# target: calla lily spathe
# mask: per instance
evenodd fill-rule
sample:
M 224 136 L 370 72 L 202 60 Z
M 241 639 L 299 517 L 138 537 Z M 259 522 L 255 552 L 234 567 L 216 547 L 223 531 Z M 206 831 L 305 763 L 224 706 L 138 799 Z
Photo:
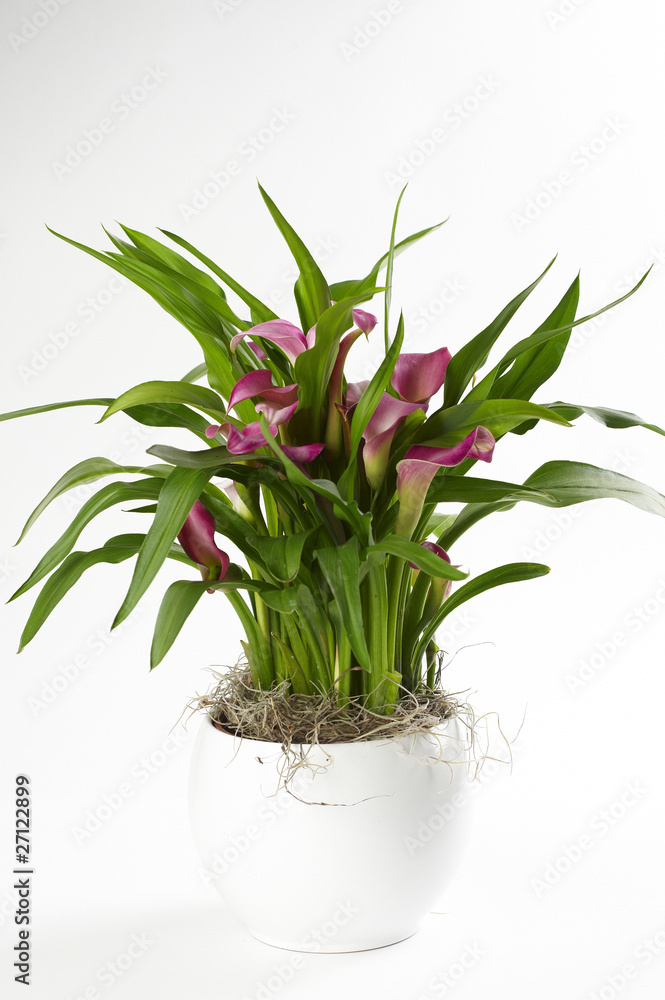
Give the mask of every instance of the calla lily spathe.
M 452 356 L 447 348 L 444 347 L 429 353 L 405 353 L 398 357 L 390 384 L 397 392 L 401 400 L 412 403 L 427 404 L 433 395 L 443 386 L 447 367 Z
M 397 463 L 397 494 L 399 502 L 399 508 L 395 526 L 395 533 L 410 538 L 418 523 L 429 487 L 434 477 L 441 467 L 451 467 L 459 465 L 468 458 L 491 462 L 496 441 L 490 431 L 483 427 L 477 427 L 458 444 L 448 448 L 427 446 L 413 446 L 408 450 L 404 459 Z
M 188 515 L 182 528 L 178 535 L 178 539 L 188 557 L 198 564 L 204 581 L 217 581 L 224 578 L 229 566 L 229 556 L 217 547 L 214 541 L 215 523 L 212 515 L 200 500 L 196 500 Z

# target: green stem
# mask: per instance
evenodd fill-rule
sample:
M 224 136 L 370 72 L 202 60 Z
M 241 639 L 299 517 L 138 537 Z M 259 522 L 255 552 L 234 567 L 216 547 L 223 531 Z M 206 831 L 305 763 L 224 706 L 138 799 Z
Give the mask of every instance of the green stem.
M 385 704 L 385 693 L 382 689 L 382 682 L 389 672 L 387 632 L 386 624 L 388 615 L 388 594 L 385 565 L 377 565 L 369 569 L 366 580 L 367 601 L 366 605 L 365 626 L 369 639 L 370 673 L 369 678 L 364 678 L 364 691 L 368 693 L 367 702 L 368 707 L 375 711 L 382 712 Z

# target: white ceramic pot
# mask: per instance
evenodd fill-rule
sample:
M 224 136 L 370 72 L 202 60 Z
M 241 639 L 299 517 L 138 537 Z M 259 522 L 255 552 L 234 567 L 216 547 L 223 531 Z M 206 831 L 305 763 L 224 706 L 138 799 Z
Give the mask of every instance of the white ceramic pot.
M 295 795 L 277 787 L 284 760 L 279 744 L 237 738 L 216 728 L 206 715 L 194 744 L 190 778 L 190 818 L 206 881 L 210 881 L 255 938 L 275 946 L 299 951 L 346 952 L 382 947 L 411 937 L 437 902 L 458 865 L 468 837 L 471 802 L 466 792 L 468 748 L 459 723 L 453 719 L 437 729 L 439 740 L 430 735 L 310 747 L 307 759 L 313 768 L 301 769 L 291 785 Z

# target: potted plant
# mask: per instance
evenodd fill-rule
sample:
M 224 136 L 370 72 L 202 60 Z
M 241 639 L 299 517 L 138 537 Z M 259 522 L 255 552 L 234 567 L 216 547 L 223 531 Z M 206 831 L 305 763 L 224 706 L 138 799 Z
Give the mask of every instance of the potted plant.
M 520 485 L 477 475 L 476 463 L 490 463 L 506 433 L 524 435 L 544 420 L 565 427 L 585 414 L 609 427 L 641 426 L 665 433 L 633 413 L 567 403 L 536 404 L 531 398 L 559 367 L 573 328 L 593 317 L 576 318 L 580 285 L 577 277 L 537 330 L 514 345 L 478 377 L 503 330 L 552 265 L 512 300 L 487 327 L 452 356 L 444 345 L 429 353 L 403 353 L 404 322 L 389 323 L 393 259 L 436 226 L 396 242 L 398 199 L 388 250 L 365 277 L 329 285 L 310 252 L 262 188 L 262 197 L 294 257 L 299 271 L 294 291 L 299 323 L 279 317 L 202 252 L 176 234 L 164 233 L 187 257 L 154 238 L 124 227 L 111 252 L 99 252 L 64 238 L 136 283 L 191 332 L 202 349 L 203 362 L 180 380 L 143 382 L 118 396 L 61 402 L 5 414 L 3 419 L 76 405 L 103 407 L 102 421 L 121 411 L 147 426 L 186 428 L 197 440 L 191 451 L 157 443 L 148 449 L 156 464 L 123 467 L 99 457 L 83 461 L 64 474 L 28 518 L 22 536 L 55 498 L 78 485 L 111 478 L 85 503 L 13 598 L 44 582 L 21 637 L 21 648 L 33 638 L 62 598 L 90 566 L 136 558 L 131 584 L 113 626 L 130 614 L 169 557 L 202 574 L 169 585 L 159 610 L 151 651 L 152 668 L 162 660 L 200 599 L 208 593 L 214 611 L 221 593 L 230 602 L 245 631 L 243 662 L 220 677 L 216 689 L 200 701 L 206 712 L 193 755 L 191 811 L 201 857 L 223 895 L 259 939 L 302 950 L 355 950 L 389 944 L 413 934 L 450 875 L 464 840 L 468 808 L 461 809 L 471 727 L 462 707 L 442 687 L 436 629 L 460 604 L 494 587 L 542 576 L 549 568 L 530 562 L 511 563 L 470 579 L 448 553 L 475 522 L 525 501 L 555 508 L 604 497 L 621 499 L 649 512 L 665 515 L 665 497 L 650 487 L 614 472 L 571 461 L 547 461 Z M 92 552 L 73 550 L 81 531 L 97 515 L 117 504 L 131 504 L 150 521 L 146 533 L 117 535 Z M 371 380 L 353 383 L 345 377 L 346 359 L 358 338 L 373 335 L 378 319 L 363 307 L 382 292 L 385 356 Z M 440 817 L 436 835 L 417 853 L 407 844 L 415 820 Z M 285 795 L 284 808 L 270 813 L 270 796 Z M 393 872 L 400 871 L 400 892 L 395 892 Z M 320 944 L 323 925 L 335 928 Z M 233 563 L 224 546 L 240 553 Z

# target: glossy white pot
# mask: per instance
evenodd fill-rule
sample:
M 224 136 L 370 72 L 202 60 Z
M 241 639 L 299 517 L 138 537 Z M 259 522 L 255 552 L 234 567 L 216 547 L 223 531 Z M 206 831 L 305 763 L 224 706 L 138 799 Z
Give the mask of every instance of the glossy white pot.
M 468 750 L 458 721 L 450 720 L 437 729 L 440 739 L 427 735 L 397 739 L 332 744 L 308 749 L 307 761 L 315 767 L 301 770 L 290 786 L 296 794 L 278 788 L 283 756 L 279 744 L 238 738 L 219 730 L 206 715 L 194 744 L 190 778 L 190 818 L 206 881 L 210 881 L 255 938 L 277 947 L 308 952 L 350 952 L 386 946 L 414 935 L 457 869 L 467 838 L 472 803 L 466 791 Z

